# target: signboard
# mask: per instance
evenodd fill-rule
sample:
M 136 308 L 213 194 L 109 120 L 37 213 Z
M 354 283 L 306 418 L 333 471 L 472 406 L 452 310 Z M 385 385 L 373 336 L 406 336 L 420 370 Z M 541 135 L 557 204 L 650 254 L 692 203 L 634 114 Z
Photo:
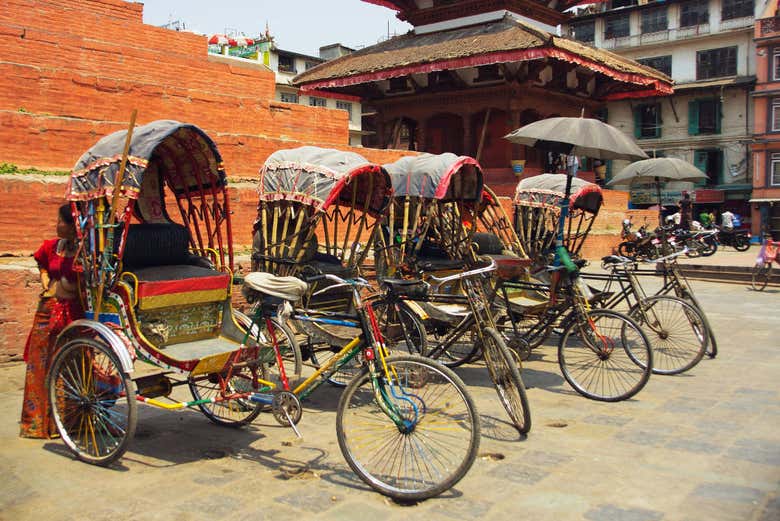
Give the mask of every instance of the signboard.
M 661 206 L 675 206 L 682 198 L 682 192 L 687 191 L 692 194 L 692 198 L 696 203 L 696 198 L 693 189 L 693 184 L 688 182 L 669 182 L 661 187 Z M 658 204 L 658 192 L 654 183 L 642 183 L 633 185 L 630 190 L 630 202 L 635 205 Z
M 722 190 L 710 189 L 699 189 L 695 191 L 693 198 L 695 202 L 699 204 L 708 203 L 722 203 L 724 200 L 724 193 Z
M 231 56 L 250 59 L 257 59 L 258 53 L 262 51 L 261 46 L 262 48 L 263 44 L 254 44 L 249 46 L 237 47 L 230 47 L 228 53 Z

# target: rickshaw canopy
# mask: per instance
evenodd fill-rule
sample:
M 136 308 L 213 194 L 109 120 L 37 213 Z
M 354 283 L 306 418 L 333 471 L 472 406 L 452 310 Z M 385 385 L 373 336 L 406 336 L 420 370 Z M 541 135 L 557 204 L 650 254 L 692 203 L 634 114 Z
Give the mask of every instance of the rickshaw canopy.
M 267 201 L 290 200 L 313 206 L 317 211 L 325 211 L 334 203 L 363 205 L 368 201 L 367 210 L 371 215 L 380 215 L 385 209 L 392 191 L 392 184 L 386 171 L 380 166 L 372 163 L 357 153 L 311 146 L 306 146 L 293 149 L 280 150 L 270 155 L 260 171 L 260 182 L 258 188 L 260 200 Z M 352 201 L 355 191 L 343 189 L 353 183 L 359 183 L 356 201 Z
M 513 201 L 514 205 L 548 207 L 558 207 L 564 197 L 567 178 L 566 174 L 542 174 L 521 180 L 517 185 Z M 571 210 L 579 209 L 592 214 L 597 214 L 603 202 L 603 196 L 599 186 L 578 178 L 572 178 L 569 206 Z
M 190 190 L 198 189 L 223 188 L 226 184 L 226 177 L 219 152 L 213 141 L 199 127 L 170 120 L 159 120 L 134 128 L 121 188 L 123 195 L 131 200 L 143 197 L 161 198 L 160 192 L 144 194 L 144 174 L 155 157 L 155 167 L 162 173 L 170 173 L 165 180 L 177 197 L 183 196 Z M 67 189 L 67 198 L 72 201 L 96 199 L 113 193 L 115 178 L 120 167 L 127 131 L 122 129 L 101 139 L 80 158 L 74 167 Z
M 441 154 L 423 154 L 415 156 L 408 156 L 401 158 L 395 162 L 383 165 L 391 176 L 395 197 L 409 196 L 448 201 L 475 202 L 482 199 L 483 177 L 482 168 L 476 160 L 467 156 L 458 156 L 452 153 Z

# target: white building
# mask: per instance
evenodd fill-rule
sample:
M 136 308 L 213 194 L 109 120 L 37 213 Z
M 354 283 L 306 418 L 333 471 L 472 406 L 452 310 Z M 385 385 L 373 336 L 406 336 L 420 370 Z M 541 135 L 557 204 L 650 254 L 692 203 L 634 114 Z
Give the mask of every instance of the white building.
M 362 108 L 360 98 L 336 93 L 316 91 L 302 92 L 291 84 L 292 78 L 301 73 L 329 60 L 351 53 L 354 50 L 338 44 L 320 47 L 320 58 L 277 48 L 272 38 L 255 40 L 252 45 L 239 47 L 209 45 L 209 53 L 227 55 L 240 59 L 256 60 L 262 63 L 275 73 L 276 83 L 275 99 L 280 102 L 302 104 L 336 110 L 344 110 L 349 114 L 350 146 L 361 146 L 362 136 Z
M 755 80 L 755 46 L 753 40 L 754 17 L 757 7 L 752 0 L 678 0 L 662 1 L 612 0 L 580 10 L 564 30 L 577 39 L 602 49 L 607 49 L 664 72 L 675 81 L 675 94 L 671 97 L 611 102 L 607 108 L 607 122 L 633 135 L 642 148 L 651 155 L 682 158 L 694 164 L 707 174 L 708 180 L 696 187 L 695 197 L 699 205 L 707 202 L 717 209 L 729 208 L 743 215 L 750 215 L 747 203 L 751 190 L 749 151 L 753 128 L 751 93 Z M 639 204 L 656 200 L 641 190 L 632 192 L 632 201 Z M 666 193 L 665 204 L 671 204 L 679 199 L 679 187 Z M 614 162 L 612 172 L 617 172 L 625 163 Z

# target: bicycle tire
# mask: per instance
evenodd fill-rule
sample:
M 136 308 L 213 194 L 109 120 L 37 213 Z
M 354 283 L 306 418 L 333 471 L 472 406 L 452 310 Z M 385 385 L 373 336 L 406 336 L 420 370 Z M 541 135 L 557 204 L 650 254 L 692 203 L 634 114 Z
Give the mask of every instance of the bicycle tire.
M 350 468 L 369 486 L 382 494 L 401 501 L 418 501 L 433 497 L 449 489 L 462 479 L 474 463 L 480 443 L 480 425 L 478 411 L 465 385 L 451 369 L 418 355 L 398 355 L 389 357 L 385 360 L 394 381 L 389 382 L 383 373 L 374 381 L 381 387 L 375 390 L 367 367 L 354 378 L 343 392 L 337 409 L 336 428 L 339 447 Z M 376 403 L 377 396 L 385 397 L 409 423 L 404 433 Z
M 281 380 L 275 355 L 272 346 L 272 339 L 264 322 L 256 324 L 246 315 L 234 309 L 234 315 L 239 324 L 246 329 L 251 328 L 250 337 L 262 346 L 258 358 L 263 378 L 280 384 Z M 274 328 L 285 368 L 285 373 L 292 389 L 294 382 L 302 375 L 303 358 L 300 346 L 295 335 L 286 323 L 282 322 L 278 317 L 270 317 Z
M 135 433 L 137 417 L 136 384 L 124 371 L 116 355 L 111 348 L 102 342 L 86 338 L 77 338 L 66 343 L 56 354 L 47 377 L 47 390 L 52 409 L 51 414 L 61 438 L 65 444 L 81 461 L 100 466 L 107 466 L 123 455 Z
M 709 333 L 705 319 L 696 307 L 680 298 L 665 296 L 654 296 L 643 299 L 629 310 L 628 315 L 640 325 L 651 343 L 653 350 L 652 370 L 654 374 L 670 375 L 679 374 L 691 369 L 701 361 L 709 344 Z
M 431 319 L 425 323 L 428 349 L 424 354 L 433 353 L 439 353 L 434 358 L 440 363 L 450 368 L 455 368 L 478 359 L 481 355 L 480 348 L 476 339 L 476 333 L 473 327 L 468 330 L 462 330 L 452 344 L 447 349 L 440 353 L 438 352 L 440 347 L 450 334 L 453 325 Z
M 502 404 L 517 430 L 522 434 L 527 434 L 531 428 L 531 414 L 525 387 L 516 362 L 506 345 L 501 335 L 493 327 L 486 327 L 482 333 L 482 352 L 489 374 Z
M 624 241 L 619 244 L 617 248 L 618 254 L 624 257 L 633 258 L 636 254 L 636 244 L 632 241 Z
M 754 291 L 763 291 L 768 283 L 771 271 L 771 262 L 765 262 L 763 263 L 757 263 L 753 268 L 751 274 L 751 286 Z
M 560 337 L 558 349 L 558 360 L 561 371 L 567 382 L 581 395 L 597 401 L 614 402 L 627 399 L 637 394 L 646 384 L 652 372 L 652 352 L 649 340 L 636 322 L 622 314 L 611 310 L 598 309 L 587 312 L 584 318 L 570 321 Z M 606 345 L 607 353 L 602 350 Z M 616 323 L 610 324 L 610 319 Z

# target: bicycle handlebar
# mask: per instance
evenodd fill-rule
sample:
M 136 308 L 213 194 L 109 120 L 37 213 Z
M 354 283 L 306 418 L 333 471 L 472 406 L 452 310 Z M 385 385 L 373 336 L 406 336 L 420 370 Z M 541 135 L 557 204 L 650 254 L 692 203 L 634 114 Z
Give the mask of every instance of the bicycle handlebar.
M 485 273 L 491 272 L 496 270 L 497 266 L 495 260 L 491 260 L 490 265 L 480 268 L 440 278 L 433 276 L 429 277 L 438 285 L 455 280 L 466 278 Z

